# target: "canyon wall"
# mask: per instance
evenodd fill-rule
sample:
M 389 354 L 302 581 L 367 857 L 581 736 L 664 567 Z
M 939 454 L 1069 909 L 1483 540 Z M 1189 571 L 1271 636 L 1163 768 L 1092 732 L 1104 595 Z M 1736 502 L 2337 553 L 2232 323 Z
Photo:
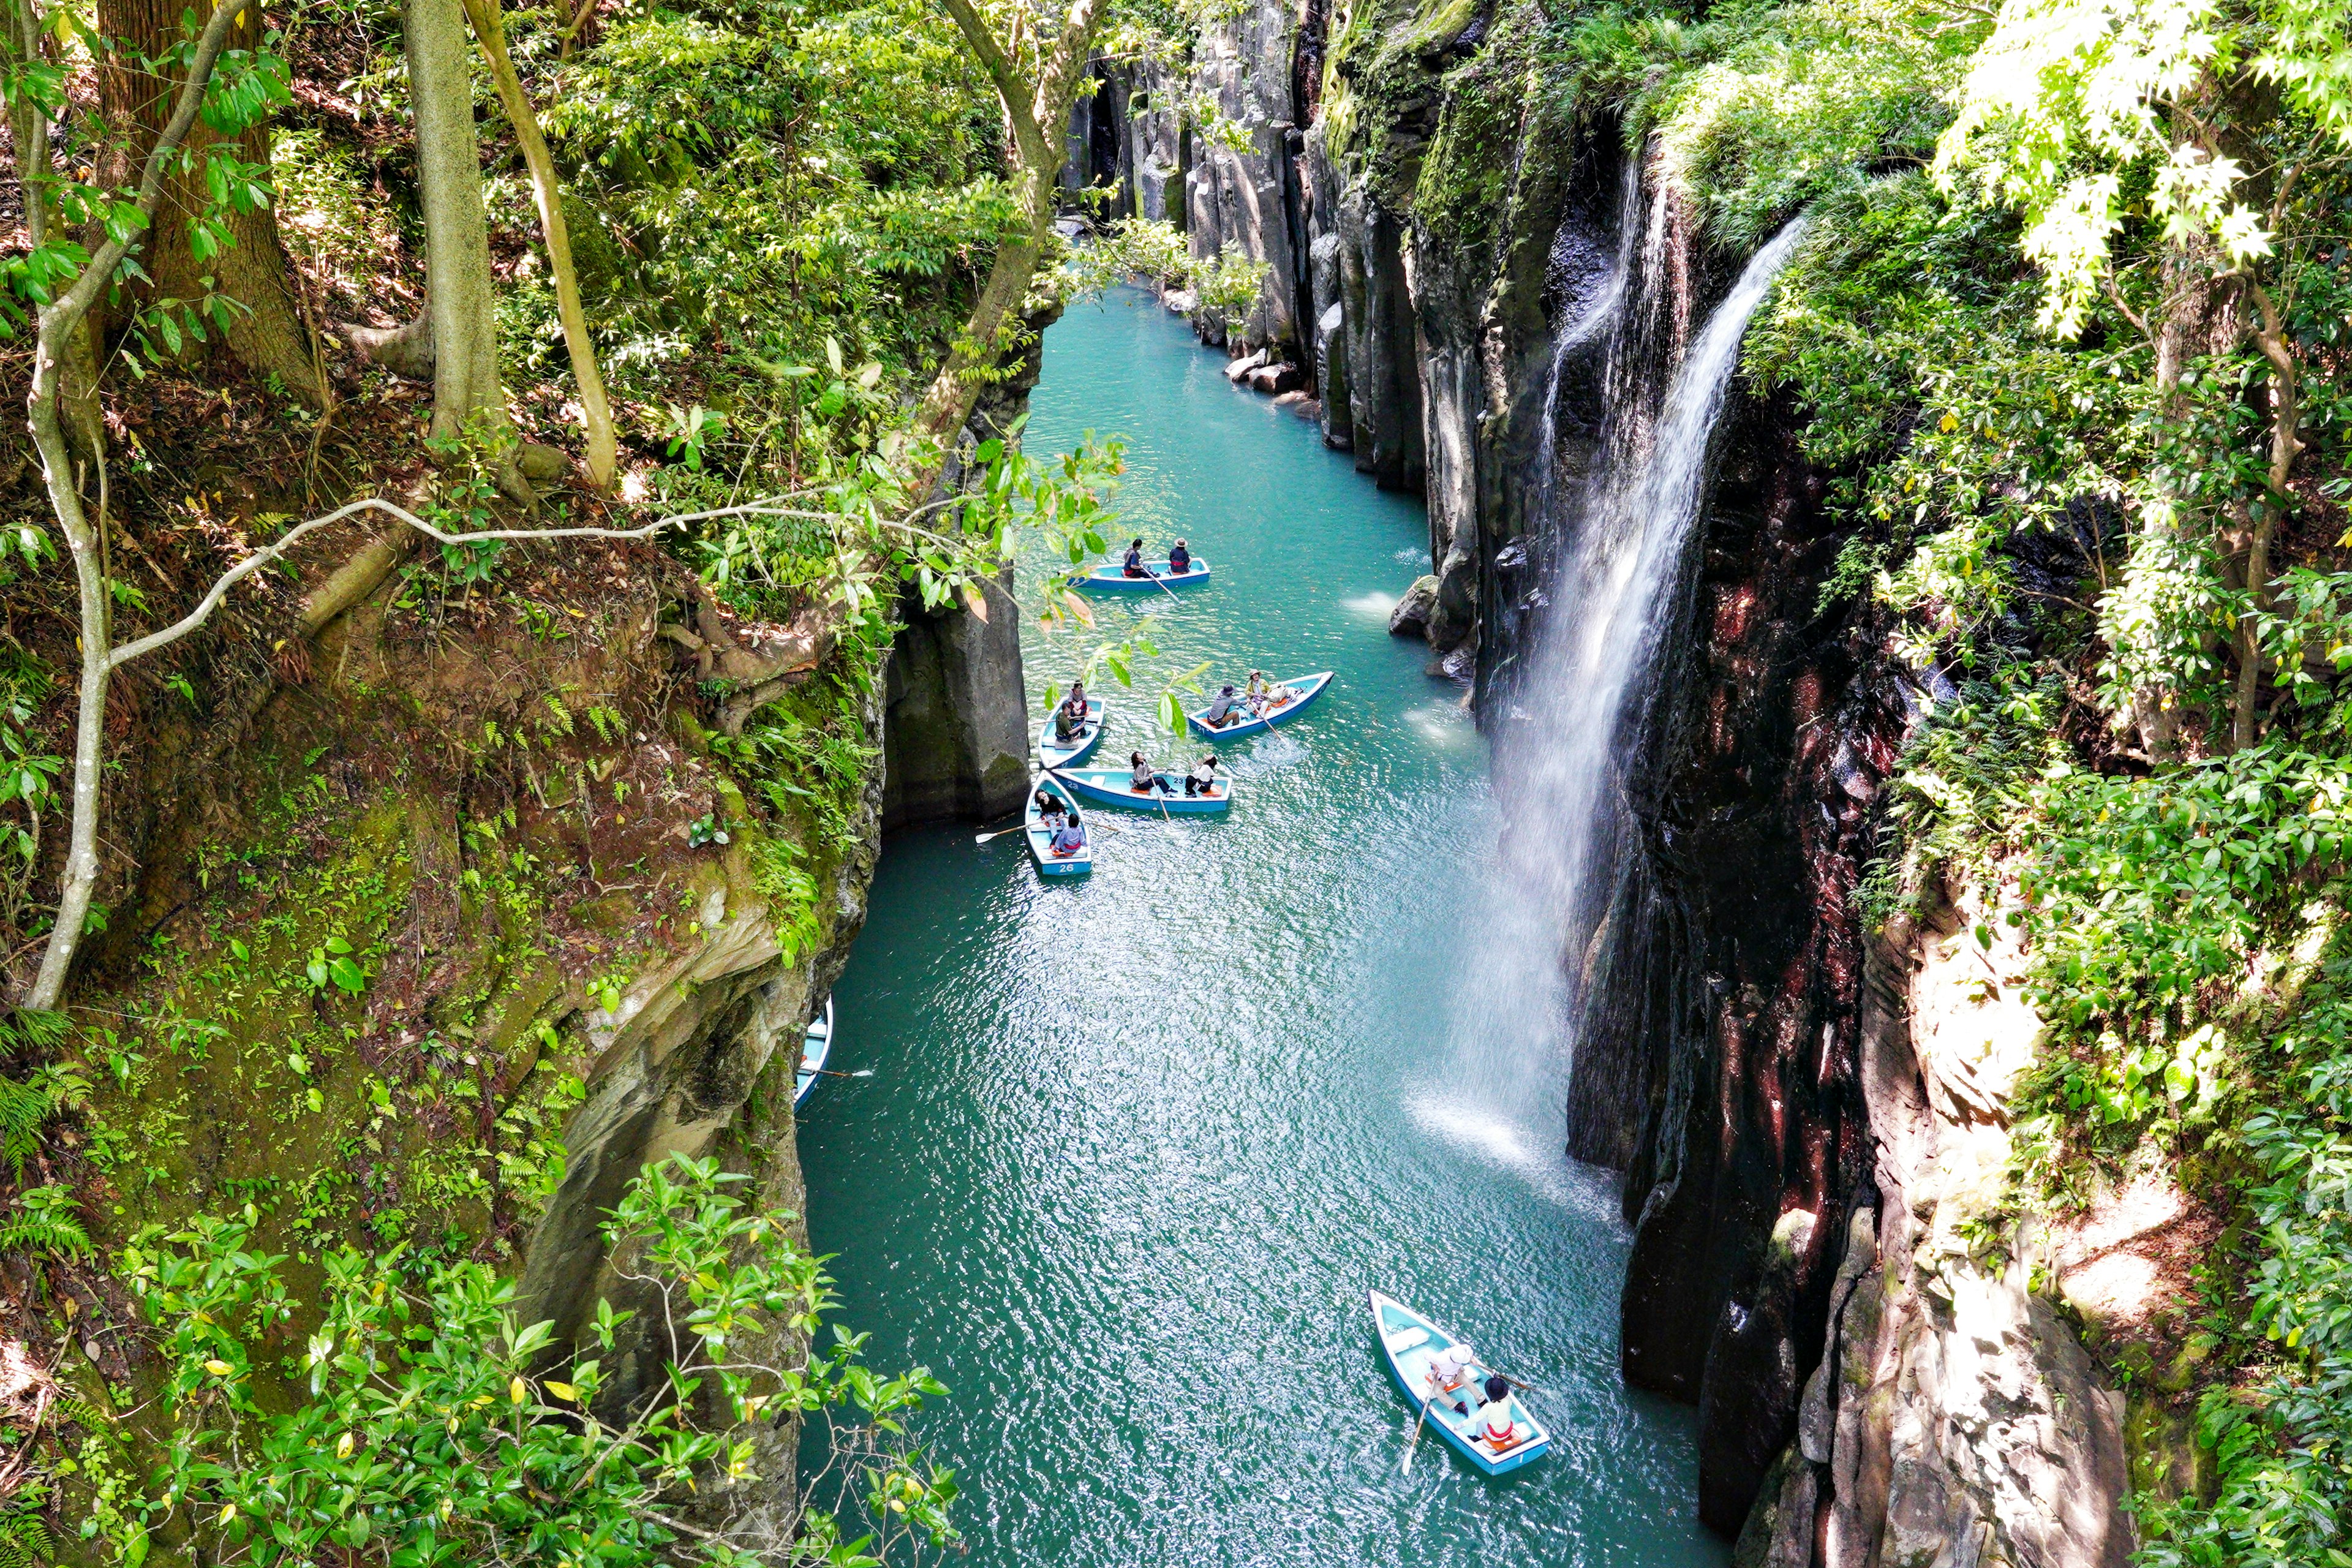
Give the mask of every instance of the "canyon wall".
M 1801 412 L 1734 385 L 1715 437 L 1699 526 L 1676 574 L 1660 694 L 1630 732 L 1621 769 L 1622 841 L 1608 847 L 1603 912 L 1560 953 L 1574 973 L 1576 1060 L 1562 1132 L 1571 1156 L 1622 1171 L 1632 1247 L 1622 1301 L 1624 1376 L 1697 1407 L 1701 1517 L 1772 1563 L 2118 1563 L 2130 1543 L 2120 1405 L 2074 1331 L 2022 1267 L 1949 1256 L 1948 1187 L 1981 1184 L 1980 1169 L 1935 1158 L 1933 1050 L 1912 1042 L 1913 932 L 1869 933 L 1857 898 L 1881 786 L 1916 713 L 1917 676 L 1890 656 L 1887 626 L 1854 603 L 1822 604 L 1842 539 L 1821 508 L 1827 482 L 1800 455 Z M 1501 738 L 1516 722 L 1540 628 L 1577 611 L 1553 598 L 1613 420 L 1658 405 L 1685 349 L 1746 258 L 1714 252 L 1642 147 L 1541 80 L 1532 8 L 1255 1 L 1203 36 L 1189 91 L 1211 96 L 1247 139 L 1189 152 L 1187 221 L 1196 256 L 1236 245 L 1270 266 L 1265 295 L 1232 347 L 1296 363 L 1319 400 L 1324 437 L 1375 482 L 1427 498 L 1432 582 L 1416 586 L 1408 624 L 1429 639 L 1433 667 L 1467 683 L 1483 727 Z M 1612 358 L 1598 321 L 1621 310 L 1635 352 Z M 1992 1097 L 1974 1115 L 2000 1124 L 2006 1104 Z

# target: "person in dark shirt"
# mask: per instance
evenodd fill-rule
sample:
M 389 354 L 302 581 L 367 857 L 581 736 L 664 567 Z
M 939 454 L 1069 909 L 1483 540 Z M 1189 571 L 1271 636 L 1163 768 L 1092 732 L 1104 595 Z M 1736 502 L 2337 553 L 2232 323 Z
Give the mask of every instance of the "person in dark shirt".
M 1171 575 L 1182 575 L 1188 574 L 1192 564 L 1192 560 L 1186 542 L 1179 538 L 1170 552 L 1169 564 Z
M 1138 538 L 1132 541 L 1124 556 L 1123 575 L 1129 578 L 1141 578 L 1152 575 L 1144 565 L 1141 538 Z

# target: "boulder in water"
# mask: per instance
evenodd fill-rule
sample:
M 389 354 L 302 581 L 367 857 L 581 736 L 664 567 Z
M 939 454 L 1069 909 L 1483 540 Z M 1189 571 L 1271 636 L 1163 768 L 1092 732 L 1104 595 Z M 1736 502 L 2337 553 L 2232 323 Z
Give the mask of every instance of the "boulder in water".
M 1267 357 L 1266 351 L 1261 349 L 1232 361 L 1224 367 L 1224 374 L 1229 381 L 1238 384 L 1254 371 L 1265 363 Z
M 1437 601 L 1440 581 L 1436 575 L 1423 575 L 1414 582 L 1396 605 L 1390 617 L 1389 631 L 1393 636 L 1425 636 Z
M 1299 366 L 1288 363 L 1265 363 L 1251 371 L 1246 378 L 1255 391 L 1271 395 L 1304 389 L 1305 374 Z

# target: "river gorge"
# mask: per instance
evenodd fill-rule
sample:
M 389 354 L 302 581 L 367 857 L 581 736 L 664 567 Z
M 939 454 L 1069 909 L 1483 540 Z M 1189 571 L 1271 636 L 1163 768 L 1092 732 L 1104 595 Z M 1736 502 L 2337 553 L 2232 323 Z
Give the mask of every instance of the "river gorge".
M 1238 796 L 1230 821 L 1097 812 L 1096 870 L 1076 888 L 1041 884 L 1013 839 L 977 847 L 965 827 L 916 829 L 887 841 L 865 930 L 836 994 L 843 1064 L 877 1071 L 813 1098 L 800 1131 L 813 1237 L 842 1281 L 845 1319 L 875 1331 L 887 1360 L 929 1363 L 954 1392 L 924 1431 L 979 1500 L 965 1525 L 974 1563 L 1475 1564 L 1502 1552 L 1579 1563 L 1715 1564 L 1724 1553 L 1688 1505 L 1696 1458 L 1687 1412 L 1623 1387 L 1616 1373 L 1616 1307 L 1629 1238 L 1608 1176 L 1560 1159 L 1560 1105 L 1495 1105 L 1464 1058 L 1503 998 L 1491 950 L 1498 826 L 1485 753 L 1456 683 L 1424 672 L 1427 649 L 1386 633 L 1394 597 L 1428 563 L 1421 506 L 1364 482 L 1308 423 L 1227 382 L 1222 361 L 1150 297 L 1125 291 L 1072 310 L 1049 331 L 1027 441 L 1065 450 L 1090 429 L 1129 439 L 1121 515 L 1155 543 L 1184 536 L 1217 574 L 1206 590 L 1106 606 L 1097 637 L 1146 616 L 1163 655 L 1112 701 L 1107 753 L 1190 757 L 1150 721 L 1160 673 L 1210 659 L 1220 673 L 1338 671 L 1335 688 L 1295 725 L 1231 748 Z M 1496 1485 L 1424 1446 L 1412 1476 L 1397 1473 L 1412 1420 L 1373 1356 L 1365 1290 L 1393 1292 L 1460 1326 L 1496 1363 L 1537 1384 L 1558 1446 L 1551 1459 Z M 1029 631 L 1024 655 L 1034 677 L 1063 676 L 1089 637 Z

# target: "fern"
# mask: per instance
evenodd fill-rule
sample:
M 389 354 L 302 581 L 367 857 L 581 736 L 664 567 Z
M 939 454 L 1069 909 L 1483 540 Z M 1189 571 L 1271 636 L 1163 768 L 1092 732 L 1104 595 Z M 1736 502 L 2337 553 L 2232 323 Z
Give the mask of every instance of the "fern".
M 0 1219 L 0 1250 L 18 1247 L 36 1253 L 49 1253 L 78 1259 L 94 1255 L 94 1247 L 76 1211 L 77 1202 L 69 1189 L 51 1184 L 28 1189 L 19 1195 L 17 1211 Z
M 9 1162 L 18 1181 L 22 1181 L 25 1161 L 39 1148 L 39 1130 L 62 1107 L 72 1102 L 80 1080 L 68 1070 L 44 1067 L 22 1081 L 0 1076 L 0 1157 Z M 62 1014 L 18 1010 L 0 1015 L 0 1056 L 15 1056 L 52 1047 L 63 1039 L 68 1026 Z
M 81 1426 L 88 1432 L 96 1433 L 110 1429 L 114 1419 L 100 1408 L 69 1394 L 61 1394 L 54 1401 L 53 1409 L 62 1416 Z
M 44 1523 L 37 1514 L 28 1510 L 0 1518 L 0 1568 L 46 1568 L 52 1555 L 53 1544 Z
M 39 1511 L 47 1499 L 47 1484 L 36 1479 L 29 1481 L 0 1505 L 0 1568 L 45 1568 L 54 1555 L 54 1544 Z

